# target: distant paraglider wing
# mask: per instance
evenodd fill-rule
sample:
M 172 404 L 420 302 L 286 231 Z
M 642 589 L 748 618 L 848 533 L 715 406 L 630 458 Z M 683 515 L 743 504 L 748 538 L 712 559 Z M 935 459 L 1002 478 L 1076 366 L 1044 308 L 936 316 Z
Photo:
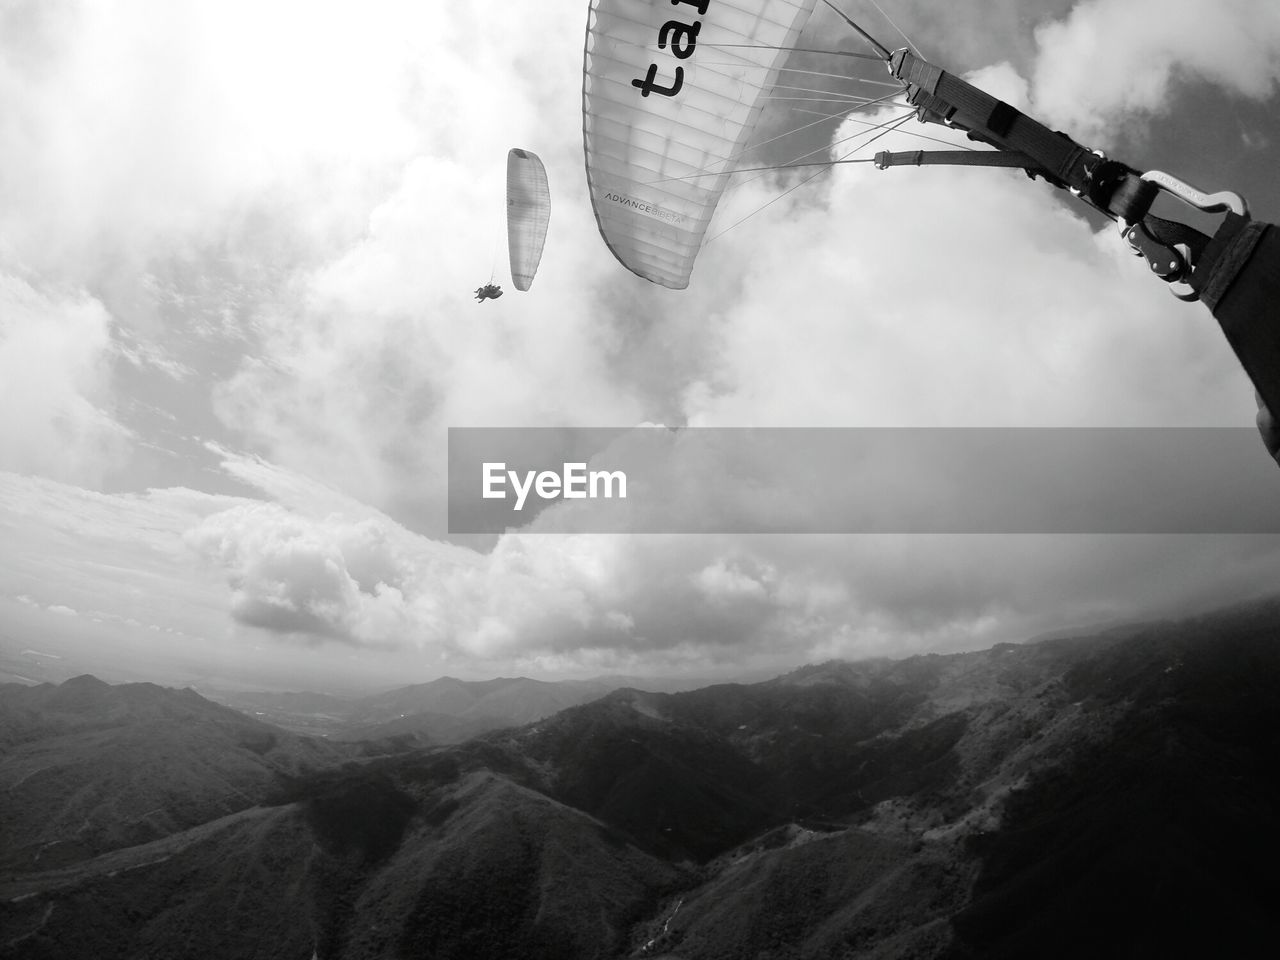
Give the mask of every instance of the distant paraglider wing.
M 510 266 L 512 281 L 519 291 L 528 291 L 536 273 L 542 254 L 549 221 L 550 207 L 549 187 L 544 165 L 538 156 L 526 150 L 514 148 L 508 152 L 507 171 L 507 220 Z
M 674 289 L 685 288 L 708 225 L 737 158 L 756 124 L 766 94 L 817 0 L 590 0 L 584 61 L 583 113 L 587 179 L 596 219 L 607 246 L 623 264 L 641 277 Z

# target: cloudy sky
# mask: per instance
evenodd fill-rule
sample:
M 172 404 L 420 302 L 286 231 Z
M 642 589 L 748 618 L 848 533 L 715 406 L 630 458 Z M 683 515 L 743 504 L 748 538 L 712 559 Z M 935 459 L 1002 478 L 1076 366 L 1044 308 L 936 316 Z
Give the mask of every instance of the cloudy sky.
M 757 212 L 705 247 L 687 291 L 662 290 L 623 270 L 598 238 L 582 168 L 581 91 L 586 1 L 423 3 L 418 0 L 0 0 L 0 636 L 12 674 L 44 652 L 86 664 L 107 678 L 334 689 L 414 683 L 442 676 L 647 674 L 764 675 L 815 659 L 970 649 L 1083 626 L 1198 609 L 1271 591 L 1280 571 L 1280 539 L 1261 536 L 616 536 L 540 533 L 450 538 L 446 521 L 446 430 L 462 426 L 1251 426 L 1254 394 L 1206 310 L 1174 300 L 1106 225 L 1016 171 L 839 167 L 784 195 L 794 179 L 752 178 L 724 200 L 720 227 Z M 1237 189 L 1263 220 L 1280 217 L 1280 6 L 1272 0 L 888 0 L 849 3 L 844 7 L 891 48 L 913 42 L 926 57 L 1135 167 L 1163 169 L 1209 190 Z M 474 287 L 506 278 L 504 174 L 508 148 L 536 151 L 548 168 L 554 207 L 545 255 L 533 290 L 477 305 Z M 802 43 L 865 51 L 821 3 Z M 780 102 L 765 117 L 770 130 L 812 121 Z M 816 128 L 841 142 L 863 127 L 853 119 Z M 871 150 L 931 146 L 903 133 Z M 557 529 L 555 507 L 539 516 L 540 531 Z

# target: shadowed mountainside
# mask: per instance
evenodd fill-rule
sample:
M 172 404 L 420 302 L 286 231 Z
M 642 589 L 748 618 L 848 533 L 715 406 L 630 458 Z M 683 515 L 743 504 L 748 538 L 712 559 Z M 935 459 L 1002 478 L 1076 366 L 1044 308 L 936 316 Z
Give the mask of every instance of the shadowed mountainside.
M 1270 605 L 1148 630 L 1106 652 L 1090 652 L 1069 668 L 1063 683 L 1085 712 L 1120 712 L 1107 738 L 1083 742 L 1071 756 L 1010 798 L 1001 829 L 973 839 L 973 848 L 985 865 L 971 905 L 956 919 L 960 938 L 949 958 L 1082 957 L 1254 956 L 1277 938 L 1276 867 L 1280 846 L 1280 636 L 1275 608 Z

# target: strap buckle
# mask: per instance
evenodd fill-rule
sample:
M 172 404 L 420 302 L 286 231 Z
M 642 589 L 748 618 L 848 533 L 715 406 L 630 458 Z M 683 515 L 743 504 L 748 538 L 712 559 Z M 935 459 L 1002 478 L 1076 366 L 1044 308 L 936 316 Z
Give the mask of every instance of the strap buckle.
M 1144 224 L 1140 221 L 1121 228 L 1121 236 L 1129 245 L 1134 254 L 1145 258 L 1152 272 L 1170 284 L 1170 289 L 1174 296 L 1183 300 L 1195 300 L 1199 296 L 1184 279 L 1190 274 L 1189 251 L 1184 244 L 1168 245 L 1154 238 Z

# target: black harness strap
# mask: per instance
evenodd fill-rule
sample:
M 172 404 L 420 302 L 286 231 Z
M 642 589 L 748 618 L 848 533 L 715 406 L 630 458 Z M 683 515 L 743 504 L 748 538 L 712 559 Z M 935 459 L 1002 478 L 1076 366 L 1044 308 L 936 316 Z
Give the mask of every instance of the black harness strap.
M 911 87 L 910 102 L 917 107 L 973 133 L 978 138 L 1004 149 L 1023 153 L 1033 158 L 1037 167 L 1047 170 L 1047 178 L 1082 190 L 1090 180 L 1089 167 L 1099 158 L 1066 136 L 1056 133 L 1007 104 L 928 62 L 915 57 L 904 49 L 894 54 L 892 65 L 894 75 Z
M 1190 278 L 1191 285 L 1218 321 L 1234 352 L 1270 411 L 1275 415 L 1280 409 L 1280 229 L 1230 212 L 1205 248 Z
M 933 151 L 917 150 L 895 152 L 883 151 L 875 154 L 874 161 L 877 168 L 882 169 L 893 166 L 948 165 L 1022 168 L 1038 168 L 1035 160 L 1028 156 L 1017 152 L 977 150 Z
M 1023 154 L 1032 161 L 1024 167 L 1057 186 L 1072 189 L 1108 215 L 1131 223 L 1141 220 L 1147 213 L 1159 187 L 1142 181 L 1139 171 L 1090 151 L 1063 133 L 1056 132 L 969 83 L 902 49 L 894 53 L 890 68 L 896 77 L 908 84 L 908 99 L 926 118 L 964 128 L 972 138 L 995 146 L 1001 150 Z

